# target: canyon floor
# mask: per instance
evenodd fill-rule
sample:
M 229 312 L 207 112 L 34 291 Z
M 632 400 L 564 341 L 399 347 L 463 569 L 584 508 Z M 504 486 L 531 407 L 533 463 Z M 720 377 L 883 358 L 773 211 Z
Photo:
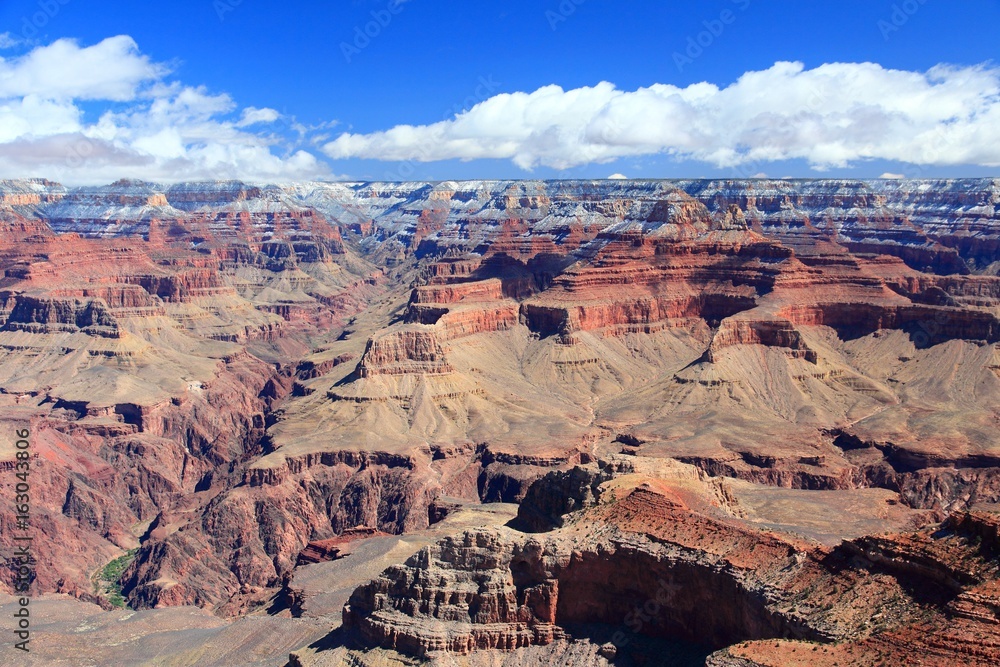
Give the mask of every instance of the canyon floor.
M 789 665 L 997 664 L 1000 659 L 1000 180 L 944 181 L 625 181 L 247 184 L 234 182 L 155 184 L 126 180 L 103 187 L 69 188 L 44 180 L 0 181 L 0 430 L 29 430 L 34 575 L 32 664 L 199 665 Z M 16 518 L 9 504 L 0 507 L 0 592 L 13 592 Z M 0 438 L 0 491 L 14 498 L 18 457 L 11 437 Z

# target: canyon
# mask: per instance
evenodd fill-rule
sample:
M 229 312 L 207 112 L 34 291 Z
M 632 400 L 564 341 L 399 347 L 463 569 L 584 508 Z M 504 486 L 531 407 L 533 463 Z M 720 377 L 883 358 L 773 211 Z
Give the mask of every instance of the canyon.
M 337 665 L 648 664 L 771 665 L 896 664 L 917 650 L 927 664 L 995 664 L 1000 657 L 1000 542 L 1000 180 L 749 180 L 701 181 L 478 181 L 422 183 L 119 183 L 76 189 L 45 180 L 0 181 L 0 425 L 7 432 L 30 428 L 36 595 L 51 621 L 49 665 L 72 617 L 109 630 L 126 622 L 136 652 L 167 651 L 176 664 L 207 664 L 183 637 L 211 644 L 233 637 L 255 657 L 244 664 Z M 0 506 L 0 592 L 13 591 L 13 509 Z M 103 567 L 124 555 L 128 563 L 116 583 L 129 610 L 119 610 L 97 582 Z M 0 439 L 0 490 L 13 497 L 15 448 Z M 175 644 L 150 636 L 158 622 L 177 631 Z M 252 627 L 275 641 L 249 640 Z

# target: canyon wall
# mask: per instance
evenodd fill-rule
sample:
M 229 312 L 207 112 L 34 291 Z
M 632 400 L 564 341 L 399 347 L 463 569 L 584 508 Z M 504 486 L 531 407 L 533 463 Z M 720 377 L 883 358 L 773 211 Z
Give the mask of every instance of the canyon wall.
M 564 530 L 562 514 L 589 507 L 604 479 L 563 478 L 578 465 L 617 456 L 689 463 L 705 476 L 772 489 L 897 494 L 900 506 L 938 519 L 1000 501 L 1000 455 L 994 435 L 1000 400 L 999 184 L 995 179 L 948 181 L 485 181 L 426 183 L 304 183 L 281 186 L 227 182 L 162 185 L 128 180 L 101 187 L 72 189 L 44 180 L 0 181 L 0 408 L 6 424 L 32 424 L 38 439 L 39 526 L 49 544 L 36 586 L 103 602 L 91 576 L 112 558 L 138 549 L 120 584 L 131 606 L 197 605 L 228 615 L 263 605 L 296 570 L 302 550 L 356 529 L 400 535 L 431 526 L 452 502 L 525 502 L 521 527 Z M 607 562 L 618 562 L 624 574 L 663 566 L 664 552 L 605 544 L 575 556 L 548 542 L 501 531 L 464 538 L 447 547 L 472 563 L 494 548 L 507 559 L 482 581 L 454 572 L 458 586 L 485 586 L 490 594 L 433 609 L 406 609 L 394 589 L 424 566 L 412 563 L 360 595 L 349 616 L 370 642 L 418 653 L 563 641 L 562 624 L 609 622 L 570 601 L 609 606 L 604 592 L 583 590 L 588 576 L 616 581 Z M 700 618 L 697 604 L 683 610 L 720 645 L 743 638 L 826 637 L 830 627 L 791 615 L 742 569 L 723 581 L 702 579 L 701 545 L 684 552 L 686 575 L 739 601 L 732 618 Z M 466 621 L 484 628 L 454 641 L 392 626 L 399 613 L 446 621 L 478 608 Z M 657 630 L 686 636 L 680 614 Z M 539 479 L 562 479 L 558 492 L 534 486 Z M 807 554 L 777 540 L 766 548 Z M 448 562 L 442 550 L 424 558 Z

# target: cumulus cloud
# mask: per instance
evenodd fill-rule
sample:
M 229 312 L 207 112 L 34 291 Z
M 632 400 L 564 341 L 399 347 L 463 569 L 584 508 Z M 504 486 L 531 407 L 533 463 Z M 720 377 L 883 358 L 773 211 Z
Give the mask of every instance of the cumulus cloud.
M 616 173 L 607 177 L 607 180 L 627 180 L 628 177 L 625 175 L 620 173 Z
M 247 126 L 275 122 L 280 116 L 274 109 L 247 107 L 235 118 L 237 104 L 227 95 L 169 80 L 170 69 L 142 54 L 132 37 L 118 35 L 88 47 L 66 38 L 34 49 L 18 58 L 0 59 L 0 177 L 44 176 L 70 183 L 106 182 L 125 176 L 161 181 L 226 178 L 278 181 L 320 177 L 328 174 L 328 166 L 306 150 L 281 150 L 279 138 L 246 130 Z
M 508 159 L 524 170 L 544 166 L 560 169 L 640 155 L 667 154 L 681 160 L 698 160 L 723 168 L 801 158 L 818 170 L 847 166 L 858 161 L 881 159 L 928 165 L 1000 165 L 1000 69 L 991 66 L 957 67 L 941 65 L 924 72 L 887 69 L 872 63 L 834 63 L 807 70 L 802 63 L 780 62 L 767 70 L 748 72 L 726 87 L 701 82 L 683 88 L 660 83 L 628 93 L 607 82 L 568 91 L 552 84 L 534 91 L 497 95 L 448 120 L 428 125 L 402 125 L 368 134 L 344 133 L 322 147 L 334 159 L 363 158 L 386 160 Z
M 126 101 L 134 99 L 138 86 L 144 82 L 157 79 L 166 74 L 166 67 L 151 62 L 149 58 L 139 53 L 137 45 L 129 36 L 117 36 L 83 49 L 73 40 L 63 39 L 46 46 L 39 47 L 19 58 L 0 62 L 0 97 L 6 98 L 36 95 L 54 99 L 68 99 Z

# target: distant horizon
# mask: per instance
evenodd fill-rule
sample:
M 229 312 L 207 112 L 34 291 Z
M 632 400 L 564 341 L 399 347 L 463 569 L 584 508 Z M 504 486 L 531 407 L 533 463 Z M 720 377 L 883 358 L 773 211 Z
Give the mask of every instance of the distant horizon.
M 909 178 L 905 177 L 802 177 L 798 176 L 776 177 L 643 177 L 611 178 L 532 178 L 528 177 L 506 178 L 457 178 L 396 180 L 362 179 L 350 180 L 310 179 L 265 181 L 235 178 L 158 181 L 139 178 L 123 177 L 105 182 L 81 183 L 69 183 L 46 177 L 7 177 L 0 179 L 0 183 L 35 182 L 45 182 L 69 188 L 101 188 L 127 183 L 166 187 L 183 184 L 209 184 L 236 183 L 253 186 L 280 186 L 312 183 L 345 185 L 360 184 L 418 184 L 523 182 L 528 183 L 580 182 L 585 183 L 614 182 L 718 182 L 722 181 L 745 182 L 796 182 L 926 182 L 959 181 L 1000 181 L 1000 172 L 996 175 L 978 176 L 930 176 Z

